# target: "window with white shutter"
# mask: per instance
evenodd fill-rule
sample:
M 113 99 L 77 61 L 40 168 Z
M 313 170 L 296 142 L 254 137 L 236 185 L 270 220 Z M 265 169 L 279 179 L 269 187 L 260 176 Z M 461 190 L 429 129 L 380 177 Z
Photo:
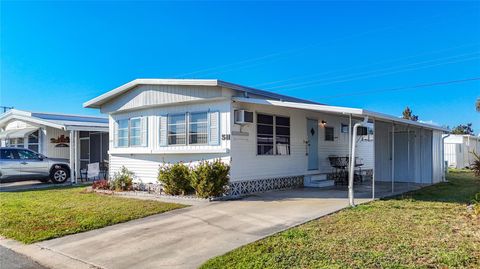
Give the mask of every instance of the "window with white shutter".
M 209 121 L 208 119 L 209 125 L 209 144 L 212 145 L 219 145 L 220 143 L 220 119 L 218 110 L 213 112 L 209 112 L 208 115 Z
M 165 115 L 163 115 L 159 117 L 159 142 L 160 146 L 166 146 L 168 145 L 167 140 L 167 116 Z

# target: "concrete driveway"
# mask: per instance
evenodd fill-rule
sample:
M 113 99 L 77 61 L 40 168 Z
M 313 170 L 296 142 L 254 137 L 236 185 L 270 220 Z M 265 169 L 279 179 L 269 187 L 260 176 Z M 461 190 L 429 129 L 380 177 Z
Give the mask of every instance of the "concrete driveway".
M 81 261 L 94 266 L 106 268 L 196 268 L 208 259 L 225 253 L 236 248 L 288 228 L 331 213 L 348 206 L 347 193 L 343 188 L 322 189 L 304 188 L 292 190 L 270 192 L 238 200 L 207 203 L 186 208 L 92 231 L 37 243 L 38 246 Z M 357 203 L 362 203 L 370 200 L 371 192 L 367 186 L 357 191 Z M 377 186 L 377 197 L 391 194 L 388 187 Z M 417 186 L 408 186 L 408 188 L 397 188 L 399 193 Z

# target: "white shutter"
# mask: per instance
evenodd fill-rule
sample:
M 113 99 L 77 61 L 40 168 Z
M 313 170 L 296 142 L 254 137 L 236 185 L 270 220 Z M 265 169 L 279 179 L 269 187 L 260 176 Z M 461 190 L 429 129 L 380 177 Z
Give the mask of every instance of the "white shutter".
M 143 146 L 147 146 L 148 144 L 148 117 L 145 116 L 141 118 L 141 145 Z
M 115 121 L 113 123 L 113 143 L 114 147 L 118 147 L 118 123 L 119 122 Z
M 167 115 L 163 115 L 159 117 L 159 142 L 160 146 L 167 146 Z
M 216 111 L 214 112 L 210 112 L 208 113 L 209 131 L 209 144 L 212 145 L 219 145 L 220 143 L 220 132 L 219 121 L 220 121 L 219 117 L 219 113 L 220 112 Z

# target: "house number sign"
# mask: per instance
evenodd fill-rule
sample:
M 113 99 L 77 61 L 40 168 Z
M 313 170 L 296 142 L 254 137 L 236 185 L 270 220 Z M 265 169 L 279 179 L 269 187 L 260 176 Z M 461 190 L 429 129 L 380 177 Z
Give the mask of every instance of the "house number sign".
M 229 134 L 222 134 L 221 137 L 222 140 L 230 140 L 231 139 L 231 135 Z

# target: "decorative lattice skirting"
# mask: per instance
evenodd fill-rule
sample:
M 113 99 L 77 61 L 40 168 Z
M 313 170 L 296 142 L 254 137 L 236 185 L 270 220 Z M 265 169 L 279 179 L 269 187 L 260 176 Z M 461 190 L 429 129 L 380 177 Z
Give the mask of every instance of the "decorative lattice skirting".
M 290 177 L 283 177 L 263 179 L 246 180 L 238 181 L 234 181 L 229 184 L 229 190 L 227 195 L 232 197 L 236 197 L 249 194 L 263 192 L 273 190 L 285 189 L 303 186 L 303 176 L 292 176 Z

